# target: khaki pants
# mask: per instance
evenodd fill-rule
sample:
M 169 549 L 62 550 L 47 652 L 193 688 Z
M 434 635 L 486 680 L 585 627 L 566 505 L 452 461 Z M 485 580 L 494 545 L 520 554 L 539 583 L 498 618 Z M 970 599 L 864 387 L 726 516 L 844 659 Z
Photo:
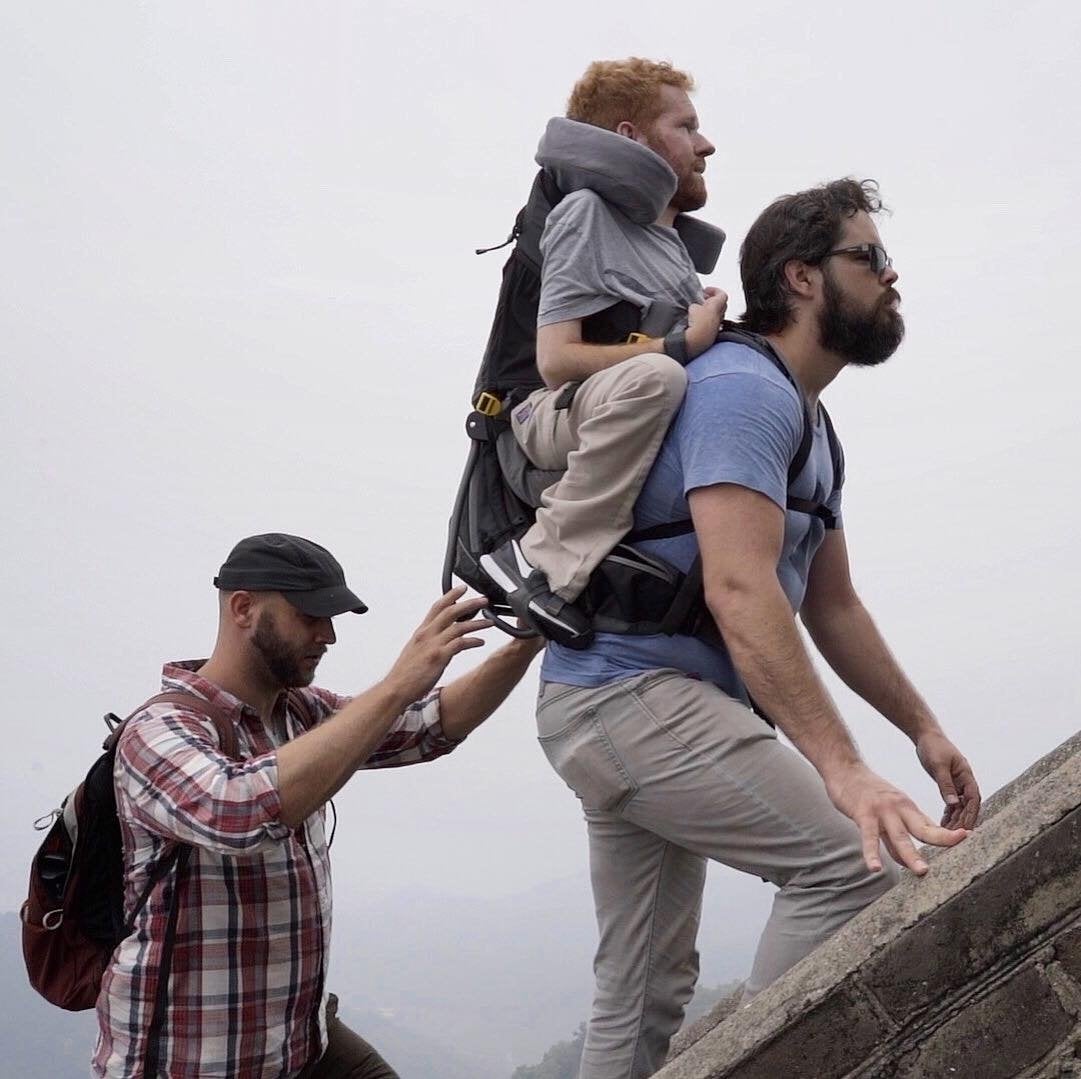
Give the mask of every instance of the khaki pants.
M 695 943 L 708 858 L 766 879 L 778 887 L 747 985 L 749 994 L 764 988 L 895 883 L 899 873 L 891 861 L 876 875 L 865 869 L 857 827 L 831 805 L 819 776 L 799 754 L 780 743 L 768 724 L 714 686 L 666 668 L 593 689 L 543 683 L 537 713 L 539 739 L 551 764 L 583 804 L 589 837 L 591 876 L 599 929 L 594 1005 L 586 1036 L 580 1079 L 642 1079 L 660 1068 L 694 990 L 699 966 Z
M 568 469 L 562 479 L 544 492 L 535 523 L 520 543 L 529 562 L 545 571 L 552 590 L 568 601 L 578 597 L 593 570 L 632 526 L 634 505 L 669 425 L 683 399 L 687 379 L 683 368 L 669 357 L 657 354 L 634 357 L 589 377 L 579 387 L 568 409 L 554 408 L 561 390 L 540 389 L 512 411 L 512 425 L 516 438 L 531 461 L 541 469 Z
M 328 1045 L 322 1056 L 316 1061 L 307 1065 L 298 1075 L 296 1079 L 399 1079 L 398 1073 L 391 1068 L 376 1050 L 337 1018 L 338 998 L 333 994 L 329 994 L 327 1005 L 327 1025 Z

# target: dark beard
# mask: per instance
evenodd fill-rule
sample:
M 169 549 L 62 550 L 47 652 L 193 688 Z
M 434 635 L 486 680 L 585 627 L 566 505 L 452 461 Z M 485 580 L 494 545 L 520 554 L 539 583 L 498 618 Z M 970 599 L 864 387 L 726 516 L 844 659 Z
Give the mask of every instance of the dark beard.
M 824 267 L 824 305 L 818 316 L 820 343 L 823 348 L 838 355 L 850 364 L 861 366 L 874 366 L 883 362 L 895 352 L 903 339 L 905 330 L 903 317 L 889 305 L 896 295 L 892 290 L 888 290 L 870 311 L 859 311 L 847 304 L 845 298 L 833 279 L 828 267 Z
M 298 655 L 279 634 L 269 612 L 264 610 L 260 613 L 251 640 L 253 646 L 263 661 L 269 674 L 283 688 L 291 688 L 309 685 L 314 677 L 314 670 L 309 672 L 301 669 Z

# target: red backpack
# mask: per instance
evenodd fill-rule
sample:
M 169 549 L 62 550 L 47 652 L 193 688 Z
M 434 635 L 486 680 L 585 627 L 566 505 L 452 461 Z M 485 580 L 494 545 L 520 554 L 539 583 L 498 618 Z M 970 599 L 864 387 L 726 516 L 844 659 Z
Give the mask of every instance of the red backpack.
M 40 830 L 50 828 L 31 864 L 28 897 L 21 908 L 23 953 L 31 985 L 51 1003 L 72 1011 L 94 1008 L 104 972 L 118 943 L 126 937 L 155 885 L 175 867 L 180 875 L 186 867 L 192 848 L 180 843 L 154 867 L 129 920 L 123 920 L 123 854 L 113 778 L 117 742 L 126 723 L 151 705 L 170 702 L 212 720 L 224 756 L 240 758 L 234 723 L 208 701 L 186 691 L 155 695 L 123 721 L 111 713 L 104 718 L 111 729 L 101 753 L 82 782 L 63 801 L 60 808 L 34 824 Z M 164 955 L 171 955 L 172 941 L 165 942 Z M 175 910 L 168 924 L 175 931 Z

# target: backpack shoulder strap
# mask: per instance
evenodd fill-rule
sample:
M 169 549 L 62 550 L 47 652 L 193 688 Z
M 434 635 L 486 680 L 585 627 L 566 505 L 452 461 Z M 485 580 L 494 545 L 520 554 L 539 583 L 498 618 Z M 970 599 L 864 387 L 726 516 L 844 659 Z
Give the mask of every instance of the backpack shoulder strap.
M 813 444 L 813 427 L 803 395 L 794 377 L 776 351 L 765 338 L 757 334 L 729 325 L 718 334 L 717 341 L 741 344 L 752 349 L 767 358 L 784 376 L 796 391 L 802 404 L 803 420 L 800 444 L 790 462 L 787 475 L 787 488 L 791 487 L 807 463 Z M 670 538 L 690 533 L 693 529 L 693 522 L 689 518 L 659 524 L 632 531 L 621 542 L 632 543 Z M 790 496 L 788 500 L 788 508 L 814 514 L 816 506 L 806 500 L 796 499 Z
M 796 452 L 790 463 L 787 475 L 787 487 L 791 488 L 807 463 L 813 444 L 813 425 L 810 421 L 806 406 L 804 404 L 801 440 Z
M 769 360 L 784 376 L 796 392 L 801 404 L 803 419 L 801 441 L 790 463 L 787 476 L 787 482 L 790 487 L 806 465 L 813 445 L 813 425 L 803 393 L 791 371 L 771 343 L 760 334 L 730 326 L 724 329 L 718 336 L 717 341 L 728 341 L 744 345 L 752 349 Z
M 123 724 L 150 706 L 163 703 L 172 704 L 198 714 L 211 720 L 215 728 L 222 753 L 231 759 L 236 760 L 240 759 L 240 751 L 234 723 L 220 708 L 208 700 L 193 693 L 182 691 L 166 691 L 150 698 L 129 715 Z M 116 736 L 121 728 L 119 726 L 110 737 Z
M 836 493 L 844 484 L 844 455 L 830 416 L 825 407 L 820 404 L 820 412 L 825 426 L 833 469 L 833 478 L 832 493 Z
M 182 691 L 167 691 L 148 699 L 112 730 L 105 744 L 107 750 L 114 747 L 122 730 L 131 719 L 154 704 L 169 703 L 209 718 L 214 725 L 222 752 L 227 757 L 234 760 L 240 760 L 239 746 L 234 724 L 219 707 L 196 694 Z M 190 846 L 178 843 L 172 852 L 151 869 L 145 888 L 137 900 L 132 912 L 126 923 L 125 932 L 129 934 L 138 914 L 147 901 L 156 884 L 166 876 L 175 866 L 179 873 L 183 872 L 191 853 Z
M 156 1077 L 159 1073 L 161 1042 L 168 1001 L 170 978 L 179 917 L 181 881 L 185 873 L 193 850 L 191 846 L 179 845 L 174 858 L 169 860 L 177 868 L 170 899 L 169 911 L 159 964 L 158 983 L 151 1020 L 148 1030 L 143 1074 Z
M 820 413 L 825 427 L 832 466 L 833 478 L 831 492 L 828 501 L 832 501 L 844 484 L 844 458 L 841 446 L 828 412 L 823 405 L 819 405 Z M 825 511 L 818 514 L 823 520 L 828 531 L 838 529 L 838 523 L 835 514 L 824 506 Z
M 760 335 L 736 328 L 728 328 L 718 336 L 718 340 L 729 340 L 744 344 L 770 359 L 795 388 L 802 404 L 803 420 L 800 443 L 790 463 L 787 476 L 787 484 L 790 489 L 808 462 L 813 445 L 814 423 L 802 391 L 788 367 L 770 343 Z M 827 411 L 823 405 L 818 405 L 825 425 L 833 469 L 833 494 L 837 491 L 843 481 L 843 460 L 838 439 Z M 788 508 L 821 518 L 828 529 L 836 528 L 836 519 L 826 506 L 789 495 L 787 502 Z

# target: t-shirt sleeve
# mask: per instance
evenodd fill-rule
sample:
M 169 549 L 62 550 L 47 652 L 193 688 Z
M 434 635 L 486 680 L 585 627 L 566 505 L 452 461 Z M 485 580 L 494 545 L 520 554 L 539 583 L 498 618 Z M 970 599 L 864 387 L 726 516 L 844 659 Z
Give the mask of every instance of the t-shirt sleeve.
M 694 489 L 728 482 L 762 493 L 783 509 L 787 506 L 787 472 L 802 435 L 802 407 L 791 390 L 768 378 L 747 371 L 715 374 L 690 383 L 675 429 L 683 470 L 685 496 Z
M 610 306 L 618 300 L 605 281 L 601 252 L 612 248 L 601 238 L 616 229 L 600 197 L 590 192 L 577 192 L 563 199 L 549 214 L 540 244 L 543 259 L 538 317 L 538 326 L 585 318 Z

